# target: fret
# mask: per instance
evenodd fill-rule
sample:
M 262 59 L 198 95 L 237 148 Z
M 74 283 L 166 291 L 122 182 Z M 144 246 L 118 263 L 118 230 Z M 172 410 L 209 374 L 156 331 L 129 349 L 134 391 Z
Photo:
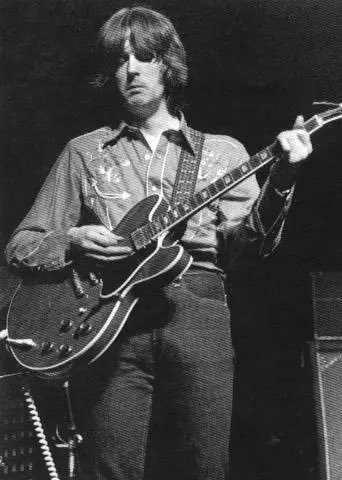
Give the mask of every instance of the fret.
M 225 187 L 226 186 L 224 181 L 223 178 L 220 178 L 216 180 L 215 183 L 217 187 L 218 191 L 222 191 Z
M 313 130 L 314 130 L 319 127 L 319 123 L 317 118 L 313 117 L 307 121 L 304 126 L 305 130 L 309 133 Z
M 209 191 L 210 192 L 210 196 L 214 196 L 214 195 L 219 192 L 218 191 L 216 187 L 215 183 L 211 183 L 207 188 Z
M 250 164 L 253 169 L 259 167 L 262 162 L 257 153 L 256 155 L 252 156 L 249 161 Z
M 193 198 L 195 202 L 195 206 L 197 207 L 201 204 L 203 200 L 202 199 L 201 192 L 197 192 L 192 198 Z
M 230 172 L 230 173 L 233 178 L 234 181 L 236 181 L 240 179 L 241 177 L 241 173 L 239 168 L 238 167 L 234 169 Z

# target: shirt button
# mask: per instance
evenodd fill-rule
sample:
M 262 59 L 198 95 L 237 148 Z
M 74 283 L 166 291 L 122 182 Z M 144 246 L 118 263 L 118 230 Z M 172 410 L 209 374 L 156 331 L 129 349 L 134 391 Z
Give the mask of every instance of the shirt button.
M 146 161 L 150 160 L 151 156 L 150 154 L 145 154 L 144 158 L 145 158 Z

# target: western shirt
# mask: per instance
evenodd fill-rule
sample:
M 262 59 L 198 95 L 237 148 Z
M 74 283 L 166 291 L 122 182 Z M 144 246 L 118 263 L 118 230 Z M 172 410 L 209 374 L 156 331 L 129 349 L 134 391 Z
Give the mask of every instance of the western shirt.
M 9 263 L 35 270 L 54 270 L 62 268 L 70 262 L 70 239 L 67 233 L 70 228 L 92 223 L 102 224 L 112 231 L 131 208 L 146 197 L 153 194 L 160 195 L 169 203 L 172 195 L 181 149 L 185 148 L 194 151 L 188 125 L 183 117 L 179 130 L 167 130 L 162 133 L 154 152 L 141 130 L 122 122 L 115 128 L 107 126 L 73 139 L 66 145 L 49 174 L 29 212 L 14 232 L 6 248 L 6 255 Z M 252 250 L 267 256 L 278 243 L 292 195 L 288 195 L 285 199 L 278 199 L 268 179 L 260 193 L 256 177 L 252 175 L 201 210 L 189 219 L 181 243 L 196 257 L 196 252 L 223 253 L 227 258 L 231 255 L 239 256 L 252 245 Z M 248 154 L 241 143 L 227 135 L 205 134 L 203 149 L 196 185 L 198 191 L 248 160 Z M 205 268 L 217 268 L 212 262 L 198 260 L 197 264 Z M 270 215 L 268 206 L 272 201 L 280 205 Z

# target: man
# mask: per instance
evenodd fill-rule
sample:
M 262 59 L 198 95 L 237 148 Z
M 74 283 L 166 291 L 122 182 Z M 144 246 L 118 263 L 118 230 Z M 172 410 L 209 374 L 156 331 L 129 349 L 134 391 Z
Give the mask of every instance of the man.
M 81 432 L 84 436 L 88 465 L 85 469 L 91 479 L 132 479 L 223 480 L 227 473 L 233 378 L 233 352 L 230 335 L 229 315 L 222 278 L 223 268 L 232 263 L 235 269 L 243 259 L 270 253 L 278 242 L 290 201 L 297 168 L 312 151 L 309 137 L 302 127 L 303 119 L 298 117 L 295 130 L 283 132 L 278 136 L 280 156 L 261 192 L 253 175 L 191 218 L 180 242 L 194 256 L 192 266 L 183 276 L 165 287 L 145 293 L 139 301 L 114 346 L 79 381 L 81 386 L 74 391 L 74 404 L 77 410 L 82 398 Z M 119 10 L 105 23 L 100 32 L 99 41 L 104 60 L 100 83 L 110 82 L 114 85 L 120 99 L 122 122 L 116 126 L 105 127 L 70 141 L 50 173 L 31 210 L 13 234 L 6 251 L 9 264 L 33 270 L 59 270 L 80 256 L 115 272 L 115 263 L 133 252 L 112 231 L 130 209 L 147 195 L 156 194 L 171 202 L 180 155 L 185 149 L 193 158 L 196 154 L 196 141 L 181 111 L 183 91 L 187 81 L 186 57 L 183 46 L 172 24 L 166 17 L 148 8 L 136 7 Z M 195 190 L 201 189 L 248 159 L 246 151 L 238 141 L 230 137 L 205 134 Z

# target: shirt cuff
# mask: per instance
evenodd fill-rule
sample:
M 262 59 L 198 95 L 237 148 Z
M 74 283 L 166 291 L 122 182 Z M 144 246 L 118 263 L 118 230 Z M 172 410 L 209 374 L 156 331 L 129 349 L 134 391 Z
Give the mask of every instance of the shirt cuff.
M 55 231 L 37 235 L 38 232 L 19 231 L 11 242 L 13 247 L 12 252 L 7 252 L 8 261 L 17 268 L 22 268 L 29 271 L 52 271 L 61 269 L 72 263 L 70 256 L 70 240 L 66 233 Z M 26 249 L 23 251 L 19 248 L 23 243 Z M 22 237 L 26 237 L 27 242 L 22 242 Z M 32 238 L 33 233 L 36 234 L 33 241 Z M 18 248 L 15 247 L 17 243 Z

